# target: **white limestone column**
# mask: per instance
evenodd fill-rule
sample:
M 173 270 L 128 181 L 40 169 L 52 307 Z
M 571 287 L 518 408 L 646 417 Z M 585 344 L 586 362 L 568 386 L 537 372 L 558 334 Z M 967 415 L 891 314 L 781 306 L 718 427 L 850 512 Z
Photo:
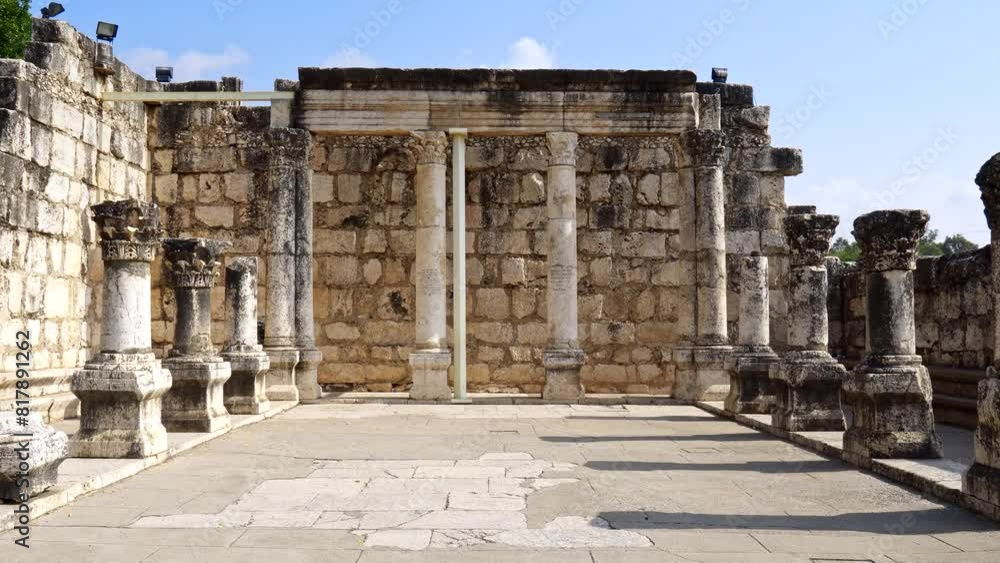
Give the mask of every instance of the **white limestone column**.
M 421 400 L 449 400 L 452 395 L 448 382 L 448 370 L 451 364 L 451 354 L 447 347 L 446 220 L 446 172 L 447 136 L 439 130 L 413 133 L 417 140 L 418 158 L 415 181 L 416 202 L 415 349 L 410 355 L 412 382 L 410 398 Z
M 547 219 L 548 255 L 547 303 L 549 336 L 543 359 L 546 370 L 546 381 L 542 398 L 554 401 L 577 401 L 583 398 L 584 390 L 580 380 L 580 369 L 585 360 L 578 337 L 576 195 L 576 153 L 578 134 L 570 132 L 549 132 L 546 137 L 549 154 L 547 177 Z
M 738 336 L 730 368 L 730 389 L 725 401 L 726 410 L 734 413 L 755 414 L 769 414 L 774 402 L 769 376 L 770 367 L 779 360 L 769 345 L 770 333 L 769 313 L 768 258 L 755 252 L 751 255 L 741 257 L 737 276 L 740 290 Z

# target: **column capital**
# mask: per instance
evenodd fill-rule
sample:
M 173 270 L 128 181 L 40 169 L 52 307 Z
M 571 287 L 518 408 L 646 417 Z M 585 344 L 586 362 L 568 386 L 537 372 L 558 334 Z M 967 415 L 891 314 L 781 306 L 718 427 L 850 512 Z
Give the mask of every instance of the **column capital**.
M 158 207 L 155 203 L 143 202 L 133 199 L 116 201 L 107 201 L 91 206 L 93 219 L 96 223 L 102 246 L 102 256 L 105 261 L 128 261 L 151 262 L 155 254 L 155 247 L 160 235 L 160 220 Z
M 682 163 L 689 167 L 719 167 L 724 165 L 726 157 L 726 148 L 725 144 L 726 136 L 723 132 L 714 130 L 692 129 L 683 132 L 680 136 L 680 142 L 682 149 Z
M 290 128 L 270 128 L 266 134 L 266 144 L 271 167 L 288 167 L 301 166 L 309 161 L 311 150 L 311 137 L 308 131 Z
M 442 131 L 420 131 L 410 133 L 417 141 L 418 164 L 426 165 L 437 164 L 443 165 L 446 161 L 448 142 L 447 135 Z
M 929 220 L 929 213 L 924 210 L 879 210 L 860 216 L 854 222 L 854 234 L 861 251 L 861 262 L 865 272 L 875 272 L 895 270 L 913 270 L 916 266 L 917 245 Z
M 546 134 L 546 141 L 549 154 L 549 166 L 576 166 L 576 151 L 578 143 L 578 134 L 574 132 L 550 132 Z
M 219 259 L 232 244 L 226 241 L 198 238 L 168 238 L 163 241 L 164 253 L 163 267 L 168 274 L 167 278 L 172 287 L 179 288 L 211 288 L 220 272 L 221 263 Z
M 784 220 L 784 228 L 790 251 L 791 266 L 823 266 L 825 258 L 829 252 L 831 240 L 839 223 L 839 217 L 834 215 L 814 214 L 787 215 Z
M 981 191 L 981 198 L 985 207 L 985 213 L 989 228 L 995 232 L 994 236 L 1000 236 L 1000 200 L 1000 154 L 999 152 L 983 165 L 976 177 L 975 181 Z

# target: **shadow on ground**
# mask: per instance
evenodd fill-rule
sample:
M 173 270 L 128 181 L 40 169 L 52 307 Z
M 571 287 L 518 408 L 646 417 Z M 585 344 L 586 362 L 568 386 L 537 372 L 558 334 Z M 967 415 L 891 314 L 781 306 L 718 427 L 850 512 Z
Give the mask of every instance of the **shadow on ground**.
M 731 463 L 652 462 L 624 461 L 590 461 L 585 463 L 584 467 L 599 471 L 737 471 L 754 472 L 770 474 L 795 473 L 838 472 L 852 471 L 852 469 L 838 462 L 827 460 L 811 460 L 807 461 L 754 461 Z

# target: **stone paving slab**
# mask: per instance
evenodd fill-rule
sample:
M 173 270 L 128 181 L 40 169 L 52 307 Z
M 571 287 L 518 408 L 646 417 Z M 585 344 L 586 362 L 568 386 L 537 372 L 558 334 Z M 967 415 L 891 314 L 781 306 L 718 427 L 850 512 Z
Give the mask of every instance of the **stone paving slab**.
M 92 560 L 111 561 L 456 561 L 582 561 L 586 562 L 737 561 L 1000 561 L 1000 526 L 956 507 L 791 443 L 686 405 L 407 405 L 320 404 L 300 406 L 274 418 L 213 440 L 33 522 L 31 560 L 63 560 L 67 554 L 94 552 Z M 0 542 L 12 542 L 14 535 L 8 531 Z

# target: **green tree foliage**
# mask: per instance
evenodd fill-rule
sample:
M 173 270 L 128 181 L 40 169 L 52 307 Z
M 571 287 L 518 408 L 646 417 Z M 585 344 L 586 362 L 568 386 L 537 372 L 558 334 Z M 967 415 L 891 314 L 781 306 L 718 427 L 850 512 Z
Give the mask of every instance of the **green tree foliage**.
M 31 30 L 32 22 L 30 14 L 30 0 L 0 0 L 0 58 L 11 58 L 22 59 L 25 45 L 31 40 Z
M 957 234 L 945 238 L 941 245 L 943 254 L 948 255 L 966 252 L 976 250 L 980 247 L 977 244 L 967 239 L 962 234 Z
M 932 229 L 927 231 L 918 243 L 918 256 L 933 256 L 948 255 L 975 250 L 980 247 L 962 235 L 958 234 L 946 237 L 943 242 L 938 242 L 938 231 Z M 845 262 L 856 262 L 860 257 L 860 250 L 856 241 L 849 241 L 842 237 L 836 239 L 832 245 L 829 254 L 839 258 Z

